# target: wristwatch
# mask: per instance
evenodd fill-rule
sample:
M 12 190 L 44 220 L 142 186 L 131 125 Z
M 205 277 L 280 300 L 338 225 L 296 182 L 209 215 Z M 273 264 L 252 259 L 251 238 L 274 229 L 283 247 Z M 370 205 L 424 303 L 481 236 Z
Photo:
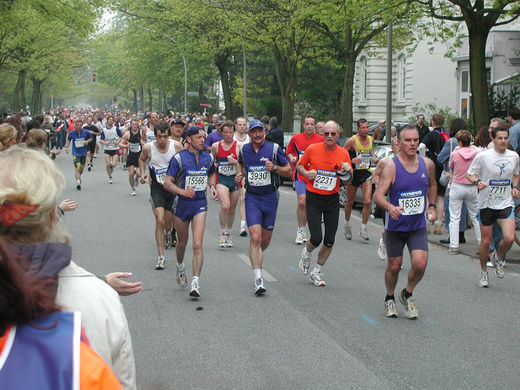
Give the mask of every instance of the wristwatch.
M 273 172 L 276 172 L 277 168 L 277 165 L 274 165 L 273 170 Z
M 476 187 L 478 187 L 478 183 L 482 180 L 478 179 L 473 183 Z

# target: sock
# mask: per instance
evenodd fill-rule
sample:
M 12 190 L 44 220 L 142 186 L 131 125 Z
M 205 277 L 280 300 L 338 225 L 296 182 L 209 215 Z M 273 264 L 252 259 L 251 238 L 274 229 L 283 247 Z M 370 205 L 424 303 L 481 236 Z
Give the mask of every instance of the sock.
M 78 178 L 77 183 L 78 184 L 82 183 L 81 182 Z
M 261 271 L 261 269 L 254 269 L 255 280 L 261 277 L 262 276 Z
M 324 265 L 322 265 L 318 263 L 317 262 L 312 272 L 315 273 L 320 273 L 323 266 Z
M 346 221 L 345 219 L 344 226 L 349 226 L 350 228 L 351 224 L 350 221 Z
M 199 276 L 193 276 L 192 281 L 193 282 L 197 282 L 197 284 L 199 280 Z
M 408 292 L 409 291 L 405 288 L 402 293 L 405 299 L 406 299 L 412 296 L 412 293 Z
M 390 295 L 386 295 L 385 299 L 385 303 L 386 302 L 390 300 L 395 300 L 395 299 L 394 295 L 388 296 Z
M 361 224 L 360 228 L 361 230 L 366 229 L 366 225 L 365 224 Z
M 177 270 L 180 272 L 184 270 L 185 268 L 184 263 L 177 263 Z

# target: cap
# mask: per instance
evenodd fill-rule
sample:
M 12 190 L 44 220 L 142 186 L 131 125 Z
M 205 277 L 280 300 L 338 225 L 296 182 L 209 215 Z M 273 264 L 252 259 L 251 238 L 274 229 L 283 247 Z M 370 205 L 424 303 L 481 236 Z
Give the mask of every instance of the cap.
M 248 129 L 248 131 L 250 131 L 255 128 L 260 128 L 265 129 L 265 128 L 263 124 L 260 120 L 254 119 L 250 122 Z
M 199 126 L 191 126 L 187 129 L 186 134 L 186 136 L 192 136 L 199 133 L 199 132 L 204 129 Z
M 180 119 L 175 119 L 172 124 L 173 125 L 180 124 L 184 126 L 184 122 Z

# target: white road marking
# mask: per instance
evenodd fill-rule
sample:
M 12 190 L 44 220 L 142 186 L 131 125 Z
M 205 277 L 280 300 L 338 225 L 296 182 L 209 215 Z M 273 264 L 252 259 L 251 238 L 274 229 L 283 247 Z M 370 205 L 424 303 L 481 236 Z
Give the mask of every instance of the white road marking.
M 278 282 L 278 280 L 268 272 L 264 269 L 262 269 L 262 275 L 265 281 L 272 282 Z M 250 259 L 248 255 L 240 253 L 237 254 L 237 255 L 244 263 L 250 267 L 251 267 Z

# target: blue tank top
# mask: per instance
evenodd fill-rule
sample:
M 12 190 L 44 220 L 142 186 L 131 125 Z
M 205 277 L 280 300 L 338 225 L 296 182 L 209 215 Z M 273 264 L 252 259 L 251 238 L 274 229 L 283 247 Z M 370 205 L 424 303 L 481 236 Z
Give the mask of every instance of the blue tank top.
M 385 229 L 391 231 L 401 231 L 403 232 L 414 231 L 426 228 L 425 213 L 427 202 L 428 176 L 426 165 L 423 158 L 419 155 L 419 166 L 416 172 L 412 173 L 409 172 L 403 167 L 397 155 L 393 159 L 396 169 L 394 183 L 387 193 L 388 201 L 392 204 L 403 208 L 402 213 L 397 221 L 390 217 L 387 211 Z
M 28 325 L 17 327 L 12 327 L 5 346 L 0 357 L 0 389 L 30 389 L 53 390 L 65 390 L 79 389 L 79 358 L 81 325 L 79 313 L 55 313 L 32 322 L 41 329 Z
M 175 178 L 175 184 L 182 189 L 189 187 L 194 187 L 195 194 L 193 198 L 186 198 L 180 195 L 178 196 L 185 200 L 189 200 L 206 199 L 206 190 L 208 183 L 208 176 L 215 172 L 214 160 L 212 155 L 204 151 L 200 152 L 198 163 L 194 154 L 187 149 L 174 155 L 170 162 L 167 173 L 166 174 Z

